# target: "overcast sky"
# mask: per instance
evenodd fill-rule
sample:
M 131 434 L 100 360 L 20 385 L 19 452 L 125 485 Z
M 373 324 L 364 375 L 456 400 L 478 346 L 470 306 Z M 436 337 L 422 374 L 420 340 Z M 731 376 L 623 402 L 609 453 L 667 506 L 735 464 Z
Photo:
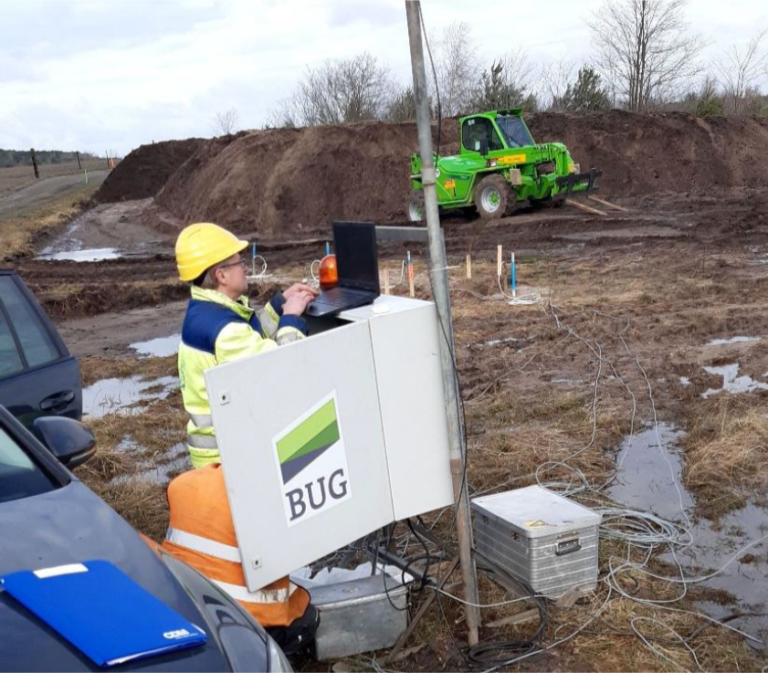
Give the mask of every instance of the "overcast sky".
M 122 155 L 144 142 L 213 135 L 212 120 L 217 112 L 237 108 L 240 128 L 260 128 L 279 101 L 288 96 L 307 68 L 328 59 L 348 57 L 366 50 L 388 65 L 393 75 L 404 83 L 411 77 L 404 0 L 0 0 L 0 148 L 77 149 L 102 154 L 109 149 Z M 496 56 L 523 46 L 534 63 L 567 58 L 579 62 L 590 57 L 590 37 L 585 21 L 603 0 L 422 0 L 423 14 L 430 34 L 436 37 L 454 20 L 470 24 L 480 58 L 488 63 Z M 755 30 L 768 27 L 768 4 L 763 0 L 690 0 L 686 13 L 692 29 L 708 40 L 707 59 L 733 43 L 745 43 Z

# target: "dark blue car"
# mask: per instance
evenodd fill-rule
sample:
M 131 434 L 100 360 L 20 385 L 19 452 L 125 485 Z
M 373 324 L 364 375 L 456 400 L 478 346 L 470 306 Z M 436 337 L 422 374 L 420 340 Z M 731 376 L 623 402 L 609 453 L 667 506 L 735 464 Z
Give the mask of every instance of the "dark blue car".
M 40 418 L 33 423 L 35 436 L 0 405 L 0 576 L 20 570 L 34 570 L 98 559 L 107 560 L 186 619 L 204 629 L 209 637 L 205 645 L 119 665 L 115 671 L 288 671 L 292 669 L 278 646 L 238 603 L 190 567 L 148 545 L 131 526 L 68 470 L 87 460 L 95 452 L 93 435 L 76 420 L 58 417 Z M 0 671 L 92 671 L 100 668 L 0 588 Z
M 14 271 L 0 269 L 0 402 L 29 429 L 37 417 L 48 415 L 59 415 L 79 420 L 82 412 L 82 390 L 79 364 L 69 352 L 52 323 L 33 295 Z

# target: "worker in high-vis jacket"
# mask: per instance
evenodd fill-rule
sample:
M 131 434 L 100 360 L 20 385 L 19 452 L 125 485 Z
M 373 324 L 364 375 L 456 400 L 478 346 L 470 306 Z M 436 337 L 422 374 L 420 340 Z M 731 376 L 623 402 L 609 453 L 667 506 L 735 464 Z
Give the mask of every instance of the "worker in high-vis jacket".
M 245 262 L 240 255 L 249 244 L 213 223 L 198 223 L 186 227 L 179 235 L 176 246 L 176 257 L 180 280 L 191 283 L 191 295 L 183 325 L 178 360 L 180 384 L 184 406 L 189 415 L 187 441 L 194 469 L 175 478 L 168 487 L 170 522 L 164 546 L 167 552 L 194 567 L 234 598 L 268 631 L 289 656 L 312 641 L 318 622 L 317 612 L 310 604 L 309 594 L 285 577 L 255 592 L 249 591 L 246 584 L 214 432 L 204 376 L 206 370 L 219 364 L 258 354 L 305 337 L 307 330 L 302 314 L 318 292 L 304 284 L 296 284 L 278 294 L 262 309 L 251 308 L 246 294 L 248 285 Z

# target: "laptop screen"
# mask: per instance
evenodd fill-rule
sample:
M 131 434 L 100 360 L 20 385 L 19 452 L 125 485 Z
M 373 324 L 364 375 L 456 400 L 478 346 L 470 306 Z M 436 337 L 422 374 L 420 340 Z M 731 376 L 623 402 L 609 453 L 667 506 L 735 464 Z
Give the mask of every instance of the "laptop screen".
M 333 222 L 333 232 L 340 287 L 349 287 L 379 292 L 379 281 L 376 236 L 374 223 L 354 222 Z

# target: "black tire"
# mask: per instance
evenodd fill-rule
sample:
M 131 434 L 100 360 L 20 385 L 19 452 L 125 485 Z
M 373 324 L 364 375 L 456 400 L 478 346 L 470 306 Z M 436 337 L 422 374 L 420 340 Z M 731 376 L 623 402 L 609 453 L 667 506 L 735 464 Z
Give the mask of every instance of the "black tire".
M 474 202 L 478 213 L 482 219 L 486 220 L 503 217 L 509 212 L 516 202 L 516 195 L 513 189 L 502 175 L 494 174 L 484 178 L 476 185 L 474 193 Z
M 424 210 L 425 206 L 423 190 L 412 189 L 406 207 L 406 211 L 409 221 L 414 222 L 420 222 L 425 219 Z

